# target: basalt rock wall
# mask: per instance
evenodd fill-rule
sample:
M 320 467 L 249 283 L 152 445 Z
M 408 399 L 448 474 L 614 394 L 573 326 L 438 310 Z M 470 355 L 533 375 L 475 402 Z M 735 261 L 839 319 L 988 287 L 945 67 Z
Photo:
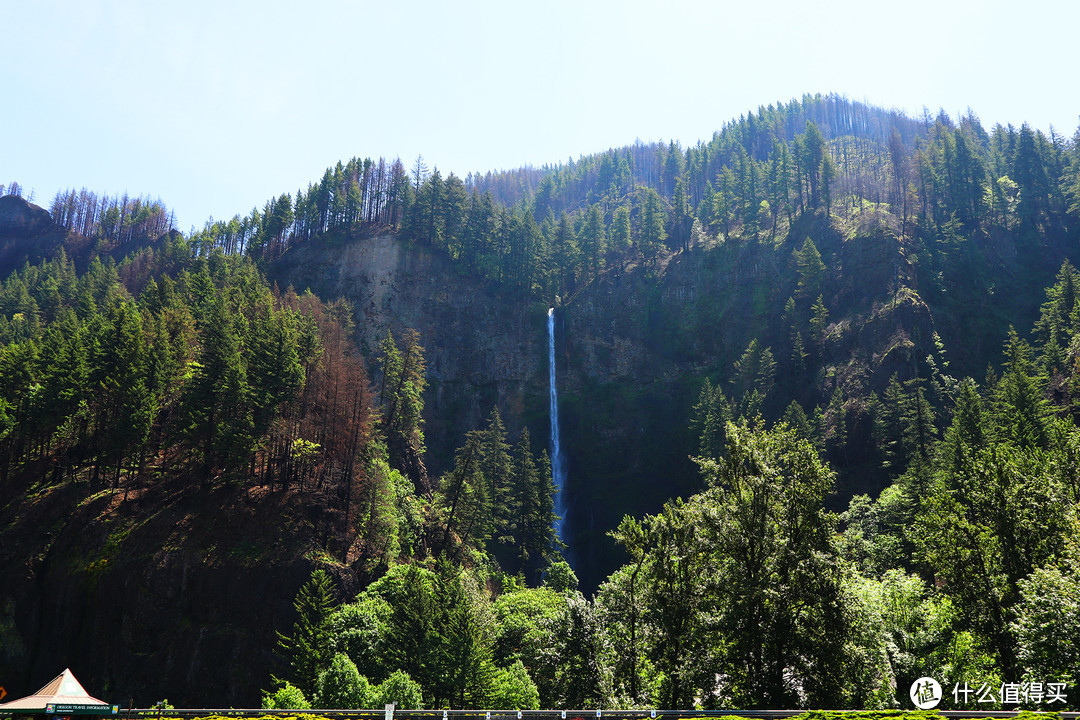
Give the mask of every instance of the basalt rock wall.
M 621 560 L 607 535 L 624 515 L 658 511 L 665 499 L 688 495 L 701 487 L 691 456 L 698 448 L 687 423 L 705 377 L 727 388 L 732 365 L 753 338 L 771 349 L 783 369 L 791 350 L 789 334 L 781 322 L 786 299 L 797 292 L 792 248 L 751 244 L 699 248 L 652 263 L 609 268 L 569 298 L 556 311 L 556 357 L 564 448 L 568 459 L 567 500 L 571 558 L 586 590 L 594 588 Z M 547 446 L 546 304 L 490 286 L 462 272 L 441 252 L 387 235 L 339 243 L 314 243 L 293 248 L 272 267 L 271 276 L 279 285 L 311 290 L 325 299 L 344 297 L 354 305 L 359 347 L 372 358 L 387 330 L 418 329 L 427 362 L 429 386 L 425 401 L 428 466 L 434 479 L 448 468 L 467 431 L 481 426 L 496 405 L 512 433 L 527 424 L 536 444 Z M 841 364 L 857 390 L 882 389 L 894 371 L 906 378 L 916 372 L 915 358 L 924 357 L 934 335 L 933 316 L 914 292 L 902 302 L 886 302 L 900 260 L 894 260 L 898 244 L 879 232 L 846 240 L 826 225 L 820 235 L 828 270 L 822 291 L 834 314 L 813 359 L 819 367 Z M 854 283 L 842 267 L 858 260 L 872 265 L 871 283 Z M 766 409 L 778 416 L 789 400 L 772 399 Z M 823 372 L 813 372 L 803 380 L 808 387 L 822 382 Z M 841 312 L 839 302 L 855 305 Z

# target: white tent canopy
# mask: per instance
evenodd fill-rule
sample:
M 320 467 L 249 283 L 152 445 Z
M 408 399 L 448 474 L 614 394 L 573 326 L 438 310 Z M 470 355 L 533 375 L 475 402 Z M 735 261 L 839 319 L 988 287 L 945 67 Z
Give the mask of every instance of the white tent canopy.
M 5 703 L 0 704 L 0 714 L 27 713 L 86 713 L 103 714 L 115 712 L 108 703 L 90 696 L 74 676 L 69 669 L 65 669 L 62 673 L 34 694 Z

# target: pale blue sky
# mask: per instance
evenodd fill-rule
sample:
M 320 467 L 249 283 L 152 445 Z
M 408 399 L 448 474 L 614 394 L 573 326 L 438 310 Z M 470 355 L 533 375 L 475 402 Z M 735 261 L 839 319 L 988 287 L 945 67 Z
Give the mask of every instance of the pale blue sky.
M 913 114 L 942 108 L 954 115 L 971 108 L 985 123 L 1026 123 L 1072 137 L 1080 119 L 1077 42 L 1080 2 L 983 2 L 842 0 L 835 2 L 510 2 L 304 2 L 0 0 L 0 183 L 19 181 L 47 208 L 57 190 L 84 187 L 102 193 L 158 196 L 177 213 L 180 229 L 248 212 L 272 197 L 318 180 L 326 167 L 353 157 L 401 157 L 408 166 L 419 153 L 446 175 L 554 163 L 642 139 L 695 143 L 748 110 L 808 93 L 833 92 Z

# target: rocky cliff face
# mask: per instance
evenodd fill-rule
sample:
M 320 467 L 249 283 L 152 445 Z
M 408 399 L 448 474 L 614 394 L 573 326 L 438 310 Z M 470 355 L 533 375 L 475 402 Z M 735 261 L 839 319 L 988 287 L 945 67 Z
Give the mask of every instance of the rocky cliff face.
M 0 512 L 0 563 L 4 570 L 0 590 L 0 673 L 10 694 L 31 693 L 60 668 L 71 667 L 87 688 L 106 701 L 145 707 L 165 696 L 177 707 L 202 707 L 209 703 L 238 707 L 259 707 L 260 692 L 283 667 L 273 654 L 278 632 L 289 632 L 295 616 L 291 601 L 318 561 L 306 554 L 319 527 L 319 504 L 308 494 L 266 492 L 266 488 L 220 488 L 210 495 L 188 493 L 178 484 L 126 492 L 103 489 L 87 498 L 84 486 L 33 486 Z M 339 570 L 336 578 L 345 598 L 360 590 L 352 574 Z M 323 564 L 333 574 L 336 566 Z
M 34 263 L 48 257 L 61 245 L 62 235 L 55 226 L 48 211 L 21 198 L 13 195 L 0 197 L 0 280 L 27 261 Z
M 771 347 L 781 363 L 786 362 L 789 340 L 779 321 L 786 299 L 796 290 L 789 250 L 753 245 L 692 250 L 654 266 L 609 269 L 558 308 L 556 357 L 564 443 L 569 465 L 567 500 L 571 558 L 586 590 L 595 587 L 620 561 L 606 533 L 625 515 L 657 511 L 666 499 L 694 492 L 700 486 L 695 465 L 688 459 L 697 449 L 688 427 L 689 415 L 706 376 L 727 387 L 732 363 L 754 338 Z M 535 442 L 545 445 L 548 437 L 545 305 L 503 294 L 460 272 L 442 253 L 386 235 L 338 244 L 311 244 L 291 249 L 270 271 L 279 285 L 311 290 L 323 298 L 346 297 L 354 306 L 360 347 L 371 357 L 387 330 L 418 329 L 428 362 L 429 391 L 425 399 L 429 467 L 434 477 L 449 468 L 454 448 L 498 406 L 512 433 L 527 424 Z M 845 240 L 833 230 L 821 242 L 833 271 L 825 292 L 834 308 L 841 297 L 856 304 L 856 314 L 834 318 L 820 364 L 839 363 L 863 387 L 883 388 L 894 371 L 907 378 L 915 372 L 915 358 L 926 356 L 934 331 L 930 311 L 912 292 L 904 302 L 883 303 L 896 270 L 896 244 L 877 232 Z M 850 279 L 840 265 L 867 263 L 869 283 Z M 822 373 L 806 381 L 820 383 Z
M 548 437 L 545 406 L 547 394 L 546 308 L 542 303 L 517 303 L 471 277 L 461 275 L 446 257 L 425 247 L 406 245 L 390 234 L 339 244 L 310 244 L 292 248 L 270 269 L 270 277 L 283 288 L 290 285 L 300 292 L 308 288 L 326 300 L 345 297 L 355 309 L 357 342 L 365 356 L 373 360 L 388 330 L 398 337 L 403 329 L 417 329 L 424 349 L 429 387 L 425 399 L 426 441 L 429 449 L 428 468 L 434 478 L 449 468 L 454 450 L 463 444 L 466 431 L 480 427 L 497 405 L 503 413 L 513 434 L 526 422 L 535 441 L 542 442 Z

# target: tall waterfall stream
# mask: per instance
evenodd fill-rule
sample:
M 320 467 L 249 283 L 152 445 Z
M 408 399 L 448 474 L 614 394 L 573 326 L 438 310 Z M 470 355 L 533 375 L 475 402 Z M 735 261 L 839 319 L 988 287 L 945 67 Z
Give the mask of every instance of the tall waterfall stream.
M 566 507 L 564 488 L 566 476 L 565 462 L 561 447 L 558 414 L 558 401 L 556 377 L 555 334 L 555 323 L 554 308 L 550 308 L 547 317 L 549 368 L 549 382 L 551 441 L 551 462 L 554 486 L 556 491 L 555 502 L 555 512 L 557 516 L 555 527 L 559 539 L 568 546 L 570 545 L 565 523 Z

